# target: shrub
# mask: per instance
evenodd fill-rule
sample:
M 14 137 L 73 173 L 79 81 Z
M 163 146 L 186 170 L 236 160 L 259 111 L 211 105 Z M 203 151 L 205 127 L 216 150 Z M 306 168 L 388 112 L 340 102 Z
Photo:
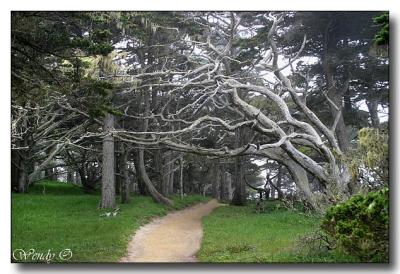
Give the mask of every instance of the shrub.
M 347 159 L 353 180 L 364 179 L 369 178 L 367 181 L 371 188 L 373 189 L 375 185 L 379 187 L 383 185 L 387 186 L 387 182 L 389 181 L 389 136 L 387 130 L 374 128 L 363 128 L 359 130 L 358 137 L 358 146 L 356 150 L 352 151 L 350 155 L 348 155 Z M 363 177 L 367 174 L 366 178 Z
M 356 256 L 365 262 L 388 262 L 389 234 L 389 216 L 388 212 L 389 196 L 389 192 L 388 188 L 384 188 L 379 191 L 369 193 L 365 196 L 359 195 L 354 196 L 346 202 L 332 207 L 327 211 L 322 223 L 322 229 L 335 240 L 335 248 L 343 248 L 346 253 Z

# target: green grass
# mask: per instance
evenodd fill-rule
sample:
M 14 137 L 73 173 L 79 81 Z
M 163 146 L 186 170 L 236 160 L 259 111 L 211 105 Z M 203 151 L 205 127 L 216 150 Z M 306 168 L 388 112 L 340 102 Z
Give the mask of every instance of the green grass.
M 209 199 L 198 195 L 188 196 L 181 199 L 177 197 L 172 197 L 175 203 L 174 208 L 167 209 L 165 206 L 154 203 L 150 197 L 132 196 L 130 204 L 119 204 L 120 212 L 116 217 L 99 217 L 103 211 L 97 208 L 101 197 L 97 194 L 84 194 L 80 187 L 69 184 L 47 181 L 34 185 L 27 194 L 12 194 L 12 250 L 23 249 L 27 252 L 31 249 L 45 253 L 49 250 L 57 254 L 53 262 L 65 262 L 58 259 L 59 251 L 70 248 L 74 256 L 67 262 L 114 262 L 119 260 L 125 253 L 128 241 L 134 231 L 154 217 L 165 215 L 169 210 L 180 209 L 191 204 Z M 25 262 L 37 261 L 29 258 Z
M 320 217 L 301 214 L 281 208 L 276 209 L 276 203 L 267 204 L 267 211 L 263 213 L 256 213 L 254 204 L 242 207 L 232 206 L 228 205 L 219 207 L 211 214 L 203 219 L 203 229 L 204 235 L 201 248 L 198 254 L 198 259 L 202 262 L 224 263 L 235 262 L 255 263 L 318 262 L 352 262 L 357 261 L 353 258 L 336 252 L 306 252 L 299 248 L 299 237 L 313 232 L 319 227 L 320 221 Z

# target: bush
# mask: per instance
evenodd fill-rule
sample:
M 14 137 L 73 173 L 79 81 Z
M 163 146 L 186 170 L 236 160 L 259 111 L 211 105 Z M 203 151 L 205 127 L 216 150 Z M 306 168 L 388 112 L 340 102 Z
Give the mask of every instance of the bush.
M 389 191 L 387 187 L 379 191 L 369 193 L 365 196 L 359 195 L 354 196 L 346 202 L 332 207 L 327 212 L 322 223 L 322 229 L 335 240 L 335 248 L 343 248 L 346 253 L 356 256 L 364 262 L 388 262 L 389 236 L 389 216 L 388 212 L 389 196 Z

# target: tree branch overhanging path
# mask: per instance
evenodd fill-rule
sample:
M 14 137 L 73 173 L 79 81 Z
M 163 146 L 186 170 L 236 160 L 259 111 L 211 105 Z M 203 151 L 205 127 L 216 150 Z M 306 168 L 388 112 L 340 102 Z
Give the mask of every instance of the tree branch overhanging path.
M 239 14 L 229 13 L 230 24 L 225 26 L 225 32 L 230 34 L 217 45 L 213 44 L 211 36 L 216 34 L 211 32 L 208 36 L 206 42 L 188 41 L 203 54 L 185 57 L 195 66 L 193 70 L 179 72 L 164 70 L 158 72 L 159 78 L 156 83 L 152 83 L 138 87 L 145 92 L 144 99 L 148 100 L 148 93 L 157 87 L 172 88 L 167 93 L 170 97 L 158 113 L 150 113 L 150 103 L 145 103 L 145 111 L 143 132 L 115 129 L 114 135 L 117 139 L 127 142 L 145 145 L 162 145 L 178 151 L 189 152 L 211 156 L 228 157 L 244 155 L 258 155 L 272 158 L 284 163 L 284 158 L 280 155 L 286 155 L 292 159 L 298 167 L 294 169 L 286 165 L 294 173 L 303 170 L 312 174 L 318 179 L 325 188 L 324 192 L 327 196 L 338 195 L 343 198 L 348 196 L 346 188 L 349 178 L 344 167 L 336 159 L 332 151 L 341 156 L 342 152 L 332 130 L 325 126 L 300 97 L 301 90 L 296 90 L 289 79 L 281 71 L 289 65 L 278 67 L 278 59 L 280 54 L 275 41 L 278 24 L 284 19 L 283 15 L 271 15 L 272 24 L 267 36 L 267 42 L 269 46 L 270 61 L 260 62 L 264 69 L 274 74 L 279 82 L 283 94 L 278 94 L 266 85 L 260 85 L 242 82 L 241 78 L 231 67 L 236 60 L 232 45 L 240 37 L 239 30 L 241 19 Z M 217 128 L 221 131 L 231 132 L 237 128 L 249 128 L 271 141 L 257 146 L 250 142 L 238 149 L 193 147 L 190 143 L 186 144 L 182 136 L 189 134 L 198 134 L 201 129 L 208 129 Z M 266 100 L 277 107 L 277 121 L 264 114 L 262 110 L 248 103 L 242 98 L 244 94 L 251 92 L 259 94 Z M 293 145 L 296 142 L 306 143 L 321 156 L 326 165 L 318 163 Z M 296 106 L 310 122 L 302 121 L 293 117 L 283 96 L 286 92 L 290 94 Z M 236 121 L 207 115 L 203 116 L 207 108 L 229 113 L 233 111 L 240 114 Z M 171 126 L 179 126 L 179 130 L 147 130 L 150 121 Z M 195 101 L 177 109 L 181 95 L 195 93 Z M 314 207 L 318 208 L 317 202 L 309 190 L 307 184 L 297 183 Z M 153 76 L 155 72 L 148 72 L 132 76 L 140 81 L 144 78 Z M 294 59 L 298 58 L 306 42 L 305 36 Z M 142 168 L 142 175 L 147 183 L 146 174 Z M 328 193 L 333 189 L 338 193 Z M 296 130 L 288 134 L 288 130 Z M 167 111 L 174 108 L 175 112 Z M 257 80 L 257 75 L 252 76 Z M 326 138 L 326 142 L 321 138 Z
M 83 203 L 87 212 L 95 225 L 106 222 L 112 233 L 103 239 L 115 243 L 114 260 L 122 255 L 123 237 L 146 219 L 199 201 L 212 200 L 155 220 L 140 229 L 129 244 L 128 253 L 121 261 L 149 262 L 194 261 L 201 239 L 201 218 L 212 211 L 220 202 L 234 206 L 217 209 L 215 227 L 220 225 L 220 218 L 229 219 L 223 211 L 253 215 L 256 224 L 261 213 L 273 215 L 266 207 L 275 204 L 296 211 L 295 205 L 302 205 L 300 210 L 320 215 L 355 196 L 389 186 L 388 134 L 389 88 L 387 48 L 379 49 L 374 37 L 378 30 L 372 19 L 380 13 L 376 11 L 349 12 L 203 11 L 166 12 L 109 11 L 14 11 L 11 17 L 11 189 L 22 202 L 43 187 L 41 203 L 47 199 L 45 186 L 70 187 L 77 192 L 76 213 Z M 381 19 L 387 23 L 379 40 L 383 44 L 389 28 L 386 12 Z M 261 226 L 260 234 L 268 232 L 267 226 Z M 100 258 L 105 254 L 94 254 L 94 259 Z M 42 228 L 48 218 L 36 226 Z M 98 245 L 110 246 L 98 239 Z
M 354 100 L 366 100 L 371 111 L 372 124 L 376 126 L 378 102 L 385 107 L 385 95 L 372 96 L 370 90 L 381 90 L 384 95 L 388 86 L 384 73 L 388 62 L 383 59 L 368 57 L 366 47 L 371 30 L 364 35 L 364 25 L 359 23 L 349 35 L 332 27 L 347 29 L 339 19 L 350 20 L 346 13 L 328 14 L 310 13 L 310 18 L 321 21 L 321 26 L 309 22 L 298 12 L 192 12 L 170 13 L 120 12 L 38 13 L 14 13 L 12 52 L 13 59 L 12 138 L 13 185 L 17 192 L 24 192 L 45 172 L 61 166 L 70 173 L 79 173 L 80 183 L 89 193 L 101 182 L 102 190 L 101 209 L 116 208 L 116 196 L 121 192 L 122 202 L 129 202 L 129 191 L 150 195 L 156 202 L 169 206 L 174 204 L 169 196 L 175 192 L 183 196 L 186 190 L 206 193 L 211 190 L 216 198 L 233 196 L 232 204 L 244 204 L 246 192 L 243 176 L 245 169 L 250 169 L 255 159 L 277 162 L 295 185 L 295 189 L 315 210 L 323 212 L 326 207 L 347 199 L 356 192 L 346 159 L 351 139 L 343 116 L 355 110 Z M 213 162 L 220 170 L 205 165 L 199 172 L 209 169 L 212 174 L 218 175 L 216 182 L 202 183 L 195 191 L 194 167 L 202 158 Z M 369 65 L 382 71 L 367 88 L 358 83 L 368 81 L 357 79 L 355 66 L 362 72 Z M 336 63 L 336 57 L 354 50 L 351 63 Z M 234 187 L 224 187 L 222 177 L 233 177 Z M 315 101 L 330 109 L 330 116 L 314 106 Z M 318 65 L 305 63 L 303 58 L 318 58 Z M 343 45 L 343 52 L 333 52 L 337 44 Z M 61 34 L 53 39 L 48 35 L 56 30 Z M 37 36 L 30 36 L 30 27 L 37 32 Z M 366 21 L 373 14 L 365 13 Z M 354 41 L 347 36 L 356 36 Z

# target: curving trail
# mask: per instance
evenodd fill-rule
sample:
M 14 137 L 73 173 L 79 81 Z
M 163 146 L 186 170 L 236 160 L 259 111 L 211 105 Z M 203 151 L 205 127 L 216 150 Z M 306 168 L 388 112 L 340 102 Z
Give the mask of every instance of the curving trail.
M 158 218 L 140 228 L 133 236 L 128 245 L 127 255 L 120 260 L 120 262 L 196 262 L 196 254 L 200 248 L 202 234 L 201 219 L 208 214 L 220 204 L 214 199 L 209 202 L 195 205 L 186 209 L 171 213 L 162 218 Z

